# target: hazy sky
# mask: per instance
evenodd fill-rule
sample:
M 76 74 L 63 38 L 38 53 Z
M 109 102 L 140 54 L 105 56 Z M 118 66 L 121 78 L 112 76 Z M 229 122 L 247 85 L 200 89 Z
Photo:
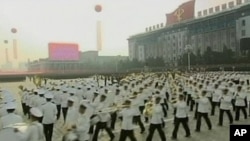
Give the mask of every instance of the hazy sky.
M 146 27 L 161 23 L 165 23 L 166 19 L 165 14 L 173 11 L 182 3 L 189 0 L 0 0 L 0 65 L 5 61 L 5 48 L 9 47 L 9 57 L 11 61 L 13 57 L 11 40 L 15 37 L 18 41 L 18 56 L 21 61 L 25 61 L 29 58 L 32 60 L 40 58 L 44 58 L 48 57 L 48 42 L 71 42 L 78 43 L 81 51 L 96 50 L 96 22 L 98 19 L 102 20 L 103 28 L 103 51 L 100 52 L 100 55 L 128 55 L 128 45 L 127 38 L 134 34 L 144 32 Z M 232 0 L 196 0 L 196 12 L 202 9 L 206 9 Z M 94 8 L 95 4 L 100 4 L 104 7 L 102 13 L 95 13 Z M 17 28 L 18 32 L 16 34 L 12 34 L 9 30 L 13 27 Z M 9 40 L 9 44 L 4 44 L 3 40 Z

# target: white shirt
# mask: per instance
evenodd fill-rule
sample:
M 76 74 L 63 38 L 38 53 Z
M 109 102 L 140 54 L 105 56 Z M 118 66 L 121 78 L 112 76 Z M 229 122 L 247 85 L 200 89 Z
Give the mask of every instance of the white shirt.
M 163 116 L 162 106 L 159 104 L 155 105 L 154 105 L 152 109 L 152 114 L 151 123 L 154 124 L 161 124 L 162 123 L 162 119 L 164 115 Z
M 62 99 L 61 106 L 62 108 L 66 108 L 68 103 L 68 99 L 69 95 L 66 93 L 62 93 Z
M 234 96 L 235 98 L 235 106 L 246 106 L 245 100 L 247 96 L 244 92 L 236 92 Z
M 55 123 L 56 119 L 57 115 L 56 117 L 58 110 L 57 112 L 57 108 L 56 105 L 50 102 L 47 102 L 47 103 L 41 106 L 41 110 L 43 114 L 43 118 L 42 123 L 45 124 L 50 124 Z
M 43 97 L 39 97 L 36 102 L 35 107 L 38 107 L 41 111 L 42 109 L 41 110 L 42 104 L 43 106 L 46 102 L 46 99 Z
M 110 118 L 110 113 L 100 113 L 99 114 L 99 110 L 100 112 L 104 109 L 108 107 L 106 102 L 104 101 L 105 102 L 100 102 L 97 107 L 96 110 L 96 111 L 100 118 L 100 122 L 105 122 L 109 121 L 111 117 Z
M 217 90 L 214 90 L 213 94 L 212 92 L 212 101 L 215 102 L 219 102 L 221 94 L 221 90 L 215 89 Z
M 132 106 L 131 106 L 134 110 L 135 111 L 135 115 L 138 116 L 141 114 L 139 108 L 140 104 L 139 106 L 139 102 L 138 97 L 132 101 Z
M 88 133 L 90 126 L 90 120 L 89 116 L 88 116 L 85 114 L 79 114 L 79 116 L 76 122 L 76 128 L 77 126 L 76 130 L 78 135 L 79 135 L 80 141 L 85 141 L 90 139 L 88 138 L 90 138 Z
M 66 119 L 65 123 L 66 127 L 71 127 L 73 124 L 74 126 L 78 117 L 78 113 L 76 108 L 73 106 L 74 107 L 69 107 L 67 113 Z
M 198 101 L 198 112 L 203 113 L 208 113 L 209 111 L 209 105 L 210 105 L 209 101 L 207 97 L 201 97 Z
M 54 97 L 53 101 L 54 101 L 56 105 L 61 105 L 62 101 L 62 93 L 60 91 L 56 91 L 55 93 L 54 91 Z
M 0 123 L 2 126 L 2 128 L 4 128 L 17 123 L 22 123 L 23 121 L 22 117 L 18 115 L 17 115 L 14 113 L 10 113 L 0 118 Z M 1 130 L 1 125 L 0 128 Z
M 220 105 L 220 109 L 225 110 L 230 110 L 231 106 L 232 108 L 231 100 L 232 102 L 232 97 L 228 95 L 222 95 L 220 98 L 220 103 L 221 101 Z
M 24 134 L 20 134 L 20 138 L 24 139 L 22 140 L 25 141 L 45 141 L 45 138 L 43 129 L 43 125 L 36 121 L 37 122 L 32 122 Z
M 185 101 L 180 101 L 173 106 L 176 107 L 176 115 L 174 115 L 178 118 L 186 118 L 188 115 L 188 108 Z
M 122 119 L 121 129 L 126 130 L 132 130 L 134 129 L 133 118 L 135 115 L 135 111 L 131 108 L 126 108 L 122 109 L 121 113 L 120 111 L 118 115 L 122 116 L 122 117 L 123 121 Z

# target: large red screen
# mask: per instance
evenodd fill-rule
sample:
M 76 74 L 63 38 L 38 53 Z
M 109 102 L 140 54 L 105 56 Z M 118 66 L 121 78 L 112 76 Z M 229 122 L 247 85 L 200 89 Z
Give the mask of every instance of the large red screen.
M 79 49 L 78 44 L 66 43 L 49 43 L 49 59 L 52 60 L 79 60 Z

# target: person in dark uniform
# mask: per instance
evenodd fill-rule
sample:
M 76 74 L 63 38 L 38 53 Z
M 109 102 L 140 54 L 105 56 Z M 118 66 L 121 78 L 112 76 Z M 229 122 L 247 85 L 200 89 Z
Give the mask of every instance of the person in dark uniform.
M 175 125 L 172 135 L 172 139 L 177 139 L 177 134 L 179 127 L 179 126 L 181 122 L 186 132 L 186 136 L 184 137 L 190 137 L 191 133 L 190 135 L 190 130 L 188 124 L 188 108 L 185 101 L 184 100 L 184 95 L 179 95 L 179 102 L 178 102 L 173 106 L 176 108 L 175 119 Z

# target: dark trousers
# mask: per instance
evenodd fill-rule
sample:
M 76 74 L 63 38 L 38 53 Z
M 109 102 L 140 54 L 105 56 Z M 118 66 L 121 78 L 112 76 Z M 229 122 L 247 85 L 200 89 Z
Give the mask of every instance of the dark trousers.
M 192 99 L 191 94 L 187 94 L 187 105 L 188 107 L 191 103 Z
M 218 102 L 214 102 L 212 101 L 211 115 L 213 116 L 215 114 L 215 110 L 216 106 L 218 106 L 218 108 L 220 103 Z
M 68 107 L 65 108 L 65 107 L 62 108 L 62 112 L 64 119 L 64 123 L 66 121 L 67 111 L 68 111 Z
M 23 113 L 25 115 L 27 115 L 28 112 L 27 111 L 26 104 L 24 103 L 22 103 Z
M 28 119 L 30 119 L 30 111 L 31 107 L 29 106 L 25 107 L 27 108 Z
M 61 105 L 57 105 L 57 121 L 60 117 L 61 109 Z
M 201 123 L 201 118 L 203 117 L 205 120 L 209 129 L 213 128 L 212 127 L 211 122 L 208 116 L 208 113 L 202 113 L 198 112 L 197 120 L 196 129 L 198 131 L 200 131 Z
M 53 130 L 53 124 L 43 124 L 44 130 L 44 136 L 45 134 L 46 141 L 51 141 L 52 140 Z
M 250 101 L 248 103 L 248 111 L 249 113 L 248 113 L 250 117 Z
M 145 121 L 146 123 L 150 120 L 149 119 L 148 117 L 145 117 Z M 146 104 L 148 101 L 149 100 L 144 100 L 144 104 Z M 145 105 L 144 108 L 145 110 Z
M 246 118 L 247 120 L 247 116 L 246 107 L 244 106 L 235 106 L 235 111 L 236 109 L 235 115 L 235 119 L 237 122 L 240 118 L 240 110 L 243 112 L 245 120 Z
M 167 92 L 165 93 L 166 97 L 167 102 L 169 99 L 169 93 Z
M 134 116 L 133 119 L 135 124 L 139 124 L 141 131 L 142 132 L 146 131 L 145 130 L 144 124 L 143 124 L 141 120 L 141 116 L 139 114 L 138 116 Z
M 39 117 L 38 119 L 39 123 L 42 123 L 43 117 Z
M 143 110 L 145 109 L 145 106 L 139 106 L 140 113 L 143 114 Z
M 195 103 L 195 110 L 194 115 L 194 119 L 197 119 L 198 115 L 198 103 Z
M 120 135 L 119 141 L 126 141 L 127 136 L 129 138 L 130 138 L 131 141 L 136 141 L 135 134 L 134 136 L 134 131 L 132 130 L 126 130 L 122 129 Z
M 190 130 L 188 124 L 188 118 L 177 118 L 176 116 L 175 121 L 175 125 L 172 135 L 173 138 L 177 138 L 177 134 L 179 127 L 180 123 L 182 123 L 183 127 L 184 128 L 186 132 L 186 136 L 190 136 Z
M 166 141 L 166 137 L 164 131 L 162 129 L 162 124 L 150 124 L 149 129 L 149 133 L 147 137 L 146 141 L 152 141 L 153 135 L 155 131 L 156 128 L 158 132 L 162 141 Z
M 212 106 L 212 97 L 208 97 L 210 103 Z
M 235 99 L 232 99 L 231 104 L 232 102 L 233 110 L 234 112 L 236 110 L 235 105 Z
M 167 101 L 167 99 L 164 99 L 164 105 L 166 106 L 166 110 L 170 109 L 169 108 Z
M 110 137 L 110 138 L 114 138 L 114 135 L 111 130 L 107 125 L 107 122 L 99 122 L 96 124 L 96 128 L 93 136 L 93 140 L 91 141 L 98 141 L 98 135 L 101 129 L 105 129 L 108 134 Z
M 111 114 L 111 129 L 115 130 L 113 129 L 115 129 L 115 125 L 117 117 L 117 113 L 115 112 Z
M 192 99 L 190 105 L 190 111 L 193 111 L 193 109 L 195 105 L 195 100 Z
M 226 112 L 228 116 L 230 123 L 231 125 L 233 122 L 233 118 L 230 110 L 226 110 L 220 109 L 219 118 L 219 124 L 218 125 L 222 126 L 223 124 L 223 118 L 224 112 Z
M 164 117 L 167 117 L 167 110 L 166 112 L 165 104 L 163 103 L 161 104 L 164 115 Z

